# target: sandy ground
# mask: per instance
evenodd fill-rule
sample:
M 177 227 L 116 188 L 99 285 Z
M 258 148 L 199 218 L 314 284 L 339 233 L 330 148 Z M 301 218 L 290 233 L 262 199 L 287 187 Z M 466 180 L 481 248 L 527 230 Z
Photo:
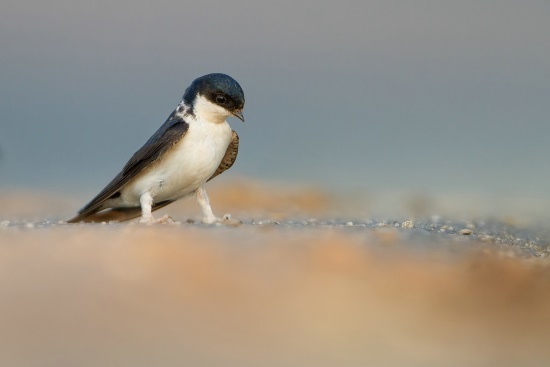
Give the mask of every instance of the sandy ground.
M 315 190 L 275 192 L 252 184 L 244 190 L 239 185 L 212 192 L 211 200 L 222 212 L 231 211 L 234 217 L 250 218 L 262 211 L 263 222 L 256 218 L 236 227 L 206 226 L 185 223 L 148 226 L 133 224 L 64 225 L 55 223 L 84 203 L 35 194 L 30 202 L 17 193 L 1 196 L 0 239 L 0 366 L 451 366 L 547 366 L 550 362 L 550 260 L 507 250 L 501 246 L 452 233 L 432 241 L 430 231 L 418 239 L 404 229 L 388 226 L 294 225 L 287 218 L 320 216 L 331 211 L 331 200 Z M 196 206 L 188 203 L 163 210 L 171 214 L 197 216 Z M 21 222 L 37 215 L 43 222 Z

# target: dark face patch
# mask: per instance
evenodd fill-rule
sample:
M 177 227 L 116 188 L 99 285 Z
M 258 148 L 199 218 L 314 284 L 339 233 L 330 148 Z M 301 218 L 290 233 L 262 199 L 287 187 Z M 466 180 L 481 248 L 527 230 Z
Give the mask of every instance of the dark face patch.
M 214 91 L 205 96 L 208 100 L 224 108 L 229 111 L 240 110 L 243 106 L 231 96 L 221 91 Z

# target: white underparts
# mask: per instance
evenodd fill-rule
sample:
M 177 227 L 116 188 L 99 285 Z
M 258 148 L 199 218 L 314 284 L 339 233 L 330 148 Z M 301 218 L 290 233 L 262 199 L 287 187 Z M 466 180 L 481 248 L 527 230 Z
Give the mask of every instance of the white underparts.
M 232 130 L 225 120 L 230 114 L 224 109 L 210 102 L 201 96 L 197 96 L 196 100 L 193 106 L 193 113 L 189 115 L 189 107 L 182 103 L 176 108 L 176 114 L 181 114 L 189 125 L 187 132 L 167 153 L 140 173 L 122 189 L 118 204 L 124 207 L 140 206 L 142 211 L 140 222 L 151 223 L 156 221 L 152 215 L 152 209 L 155 203 L 167 201 L 173 201 L 194 194 L 201 209 L 204 223 L 215 223 L 217 219 L 212 212 L 206 192 L 203 186 L 214 173 L 220 164 L 231 140 Z

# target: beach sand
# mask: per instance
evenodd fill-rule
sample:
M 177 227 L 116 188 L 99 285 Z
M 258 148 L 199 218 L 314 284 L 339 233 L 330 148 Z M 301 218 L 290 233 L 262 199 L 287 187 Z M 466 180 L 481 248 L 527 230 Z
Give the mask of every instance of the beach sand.
M 321 224 L 291 218 L 321 217 L 332 210 L 334 200 L 316 189 L 280 190 L 243 182 L 212 190 L 211 201 L 218 212 L 231 212 L 235 218 L 249 218 L 240 226 L 207 226 L 185 223 L 186 216 L 198 216 L 197 205 L 186 203 L 162 210 L 180 219 L 182 223 L 148 226 L 133 224 L 66 225 L 56 221 L 71 215 L 80 204 L 72 198 L 58 198 L 43 194 L 15 193 L 1 196 L 2 212 L 0 231 L 0 366 L 456 366 L 542 366 L 550 364 L 550 260 L 453 232 L 446 235 L 426 233 L 422 228 L 404 229 L 389 225 Z M 411 231 L 425 233 L 419 238 L 408 236 Z M 35 222 L 23 218 L 52 218 Z

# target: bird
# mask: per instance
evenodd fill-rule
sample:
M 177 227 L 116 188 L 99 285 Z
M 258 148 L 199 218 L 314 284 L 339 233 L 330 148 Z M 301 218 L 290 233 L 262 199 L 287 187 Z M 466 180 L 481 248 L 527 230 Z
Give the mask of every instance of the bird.
M 181 101 L 163 124 L 140 149 L 135 152 L 114 179 L 73 217 L 67 223 L 125 221 L 139 218 L 140 223 L 150 224 L 167 222 L 172 217 L 165 216 L 159 219 L 153 217 L 152 212 L 178 200 L 194 194 L 202 212 L 202 223 L 211 224 L 223 221 L 213 214 L 205 187 L 206 183 L 233 166 L 238 153 L 239 138 L 236 132 L 231 128 L 226 119 L 233 116 L 244 122 L 243 110 L 245 101 L 243 90 L 237 81 L 228 75 L 220 73 L 211 73 L 195 79 L 185 91 Z

